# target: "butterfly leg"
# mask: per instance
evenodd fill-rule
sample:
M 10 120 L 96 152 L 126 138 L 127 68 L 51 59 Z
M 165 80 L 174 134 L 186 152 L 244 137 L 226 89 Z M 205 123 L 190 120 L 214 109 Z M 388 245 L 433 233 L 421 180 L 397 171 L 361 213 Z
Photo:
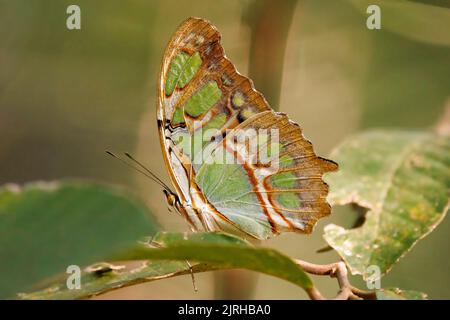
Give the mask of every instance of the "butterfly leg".
M 197 288 L 194 274 L 192 266 L 188 260 L 186 260 L 186 262 L 189 268 L 191 276 L 191 278 L 193 286 L 195 292 L 198 292 L 198 288 Z
M 194 274 L 192 266 L 188 260 L 185 260 L 186 264 L 188 265 L 191 276 L 193 287 L 195 292 L 198 292 L 198 288 L 197 288 Z M 152 246 L 158 248 L 162 248 L 162 245 L 154 241 L 154 236 L 147 240 L 147 243 Z

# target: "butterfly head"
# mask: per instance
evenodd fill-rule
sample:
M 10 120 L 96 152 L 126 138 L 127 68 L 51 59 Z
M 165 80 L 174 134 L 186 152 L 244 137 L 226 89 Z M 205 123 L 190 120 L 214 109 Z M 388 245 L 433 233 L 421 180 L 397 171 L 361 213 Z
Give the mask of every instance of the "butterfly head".
M 170 208 L 174 208 L 178 210 L 181 204 L 178 195 L 168 190 L 164 189 L 163 188 L 163 192 L 166 198 L 166 201 L 167 203 Z

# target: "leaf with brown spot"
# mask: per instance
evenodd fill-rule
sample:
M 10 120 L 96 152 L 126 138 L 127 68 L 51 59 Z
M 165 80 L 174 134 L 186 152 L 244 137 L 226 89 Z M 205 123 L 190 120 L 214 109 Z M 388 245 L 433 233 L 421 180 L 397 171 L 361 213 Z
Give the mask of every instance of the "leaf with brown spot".
M 331 154 L 339 162 L 341 170 L 325 179 L 330 185 L 329 199 L 332 205 L 342 205 L 353 203 L 368 209 L 365 222 L 361 227 L 349 230 L 335 225 L 326 225 L 324 238 L 339 254 L 345 261 L 353 274 L 361 274 L 365 279 L 371 275 L 367 268 L 372 265 L 380 267 L 381 275 L 389 271 L 392 266 L 421 239 L 431 232 L 444 218 L 449 206 L 450 172 L 450 138 L 424 132 L 396 131 L 373 131 L 349 138 Z

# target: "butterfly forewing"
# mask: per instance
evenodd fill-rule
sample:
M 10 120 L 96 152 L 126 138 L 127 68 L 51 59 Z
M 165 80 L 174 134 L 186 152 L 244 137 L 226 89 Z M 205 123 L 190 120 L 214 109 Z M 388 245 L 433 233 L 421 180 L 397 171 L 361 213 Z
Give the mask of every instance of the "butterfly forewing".
M 208 129 L 217 129 L 224 132 L 228 128 L 232 128 L 252 115 L 270 109 L 262 95 L 254 90 L 250 80 L 238 73 L 233 65 L 224 55 L 223 49 L 219 42 L 220 35 L 216 28 L 204 19 L 190 18 L 181 24 L 172 37 L 165 52 L 161 69 L 158 93 L 158 108 L 157 113 L 161 143 L 164 157 L 171 179 L 182 199 L 189 200 L 189 179 L 198 168 L 197 161 L 191 161 L 195 156 L 207 143 L 202 141 L 207 139 L 203 136 L 208 133 Z
M 249 79 L 237 73 L 235 67 L 224 55 L 224 51 L 219 42 L 220 35 L 216 28 L 206 21 L 201 19 L 190 18 L 183 23 L 175 33 L 170 42 L 166 51 L 161 72 L 159 94 L 159 119 L 165 121 L 164 125 L 173 128 L 182 128 L 186 130 L 178 130 L 174 140 L 188 157 L 192 157 L 193 150 L 187 149 L 185 134 L 193 135 L 201 129 L 204 133 L 208 129 L 217 129 L 223 131 L 227 128 L 232 128 L 252 115 L 270 109 L 262 95 L 255 91 Z

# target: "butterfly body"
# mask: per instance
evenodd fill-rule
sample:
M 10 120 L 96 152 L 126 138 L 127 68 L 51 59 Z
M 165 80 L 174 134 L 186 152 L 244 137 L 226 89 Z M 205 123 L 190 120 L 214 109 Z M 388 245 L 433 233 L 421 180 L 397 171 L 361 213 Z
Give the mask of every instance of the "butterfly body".
M 305 139 L 299 126 L 291 121 L 285 114 L 274 112 L 260 93 L 255 90 L 251 81 L 238 73 L 232 63 L 225 57 L 218 30 L 204 19 L 188 18 L 175 32 L 165 52 L 160 75 L 157 116 L 161 144 L 163 155 L 175 192 L 166 196 L 168 201 L 189 223 L 193 230 L 203 230 L 207 231 L 222 230 L 259 239 L 265 239 L 284 231 L 311 232 L 316 220 L 329 214 L 330 208 L 326 201 L 328 188 L 321 178 L 323 173 L 338 169 L 334 162 L 316 156 L 310 142 Z

